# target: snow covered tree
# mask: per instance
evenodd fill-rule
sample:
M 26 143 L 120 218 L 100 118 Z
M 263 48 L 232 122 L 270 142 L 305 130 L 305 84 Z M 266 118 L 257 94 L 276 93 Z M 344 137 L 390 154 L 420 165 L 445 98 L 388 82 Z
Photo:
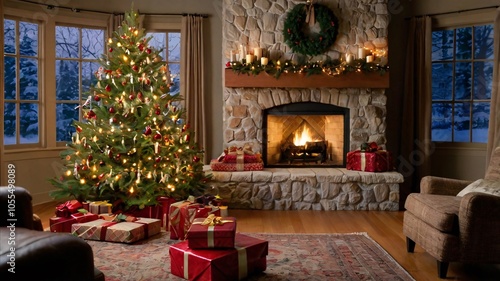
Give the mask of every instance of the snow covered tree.
M 160 51 L 150 47 L 149 40 L 138 26 L 138 14 L 132 11 L 125 14 L 125 19 L 120 28 L 108 42 L 108 53 L 100 60 L 101 66 L 96 74 L 98 81 L 89 93 L 87 101 L 82 106 L 84 121 L 73 123 L 76 131 L 66 151 L 60 153 L 65 165 L 64 177 L 50 180 L 58 189 L 51 194 L 57 198 L 72 196 L 80 200 L 107 200 L 119 208 L 127 209 L 132 206 L 142 207 L 155 204 L 158 196 L 171 196 L 177 199 L 184 199 L 189 195 L 199 195 L 205 187 L 208 179 L 203 170 L 203 152 L 193 140 L 192 132 L 184 121 L 184 111 L 180 106 L 181 96 L 169 93 L 170 79 L 168 67 L 159 55 Z

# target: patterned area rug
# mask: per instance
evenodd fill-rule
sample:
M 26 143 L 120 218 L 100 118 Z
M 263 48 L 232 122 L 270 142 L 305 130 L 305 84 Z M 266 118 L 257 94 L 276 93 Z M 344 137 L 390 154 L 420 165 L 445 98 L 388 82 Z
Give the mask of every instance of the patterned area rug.
M 309 281 L 342 280 L 414 280 L 385 250 L 365 233 L 337 234 L 279 234 L 245 233 L 246 235 L 269 241 L 269 252 L 267 258 L 267 271 L 249 276 L 248 280 L 255 281 L 265 280 L 282 281 L 286 280 L 295 281 L 305 280 Z M 88 241 L 94 250 L 95 264 L 105 275 L 107 281 L 149 280 L 153 281 L 168 280 L 185 280 L 170 274 L 170 260 L 168 252 L 169 245 L 179 242 L 175 240 L 170 240 L 167 231 L 146 240 L 140 241 L 130 245 L 126 244 L 95 241 Z

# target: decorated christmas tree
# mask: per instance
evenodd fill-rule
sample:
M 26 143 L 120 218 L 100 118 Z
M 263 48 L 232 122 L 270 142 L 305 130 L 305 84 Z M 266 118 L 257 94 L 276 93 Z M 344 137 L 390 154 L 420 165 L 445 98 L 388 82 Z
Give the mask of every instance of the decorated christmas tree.
M 192 132 L 184 121 L 184 110 L 180 108 L 181 96 L 168 93 L 171 82 L 168 66 L 160 56 L 160 50 L 156 50 L 149 45 L 150 38 L 146 38 L 143 30 L 138 27 L 138 14 L 132 11 L 126 14 L 124 22 L 109 40 L 107 54 L 100 59 L 101 68 L 96 72 L 97 82 L 88 94 L 88 98 L 81 108 L 83 112 L 83 121 L 72 123 L 76 130 L 67 149 L 60 154 L 65 166 L 64 176 L 49 180 L 57 189 L 51 195 L 56 198 L 60 198 L 72 196 L 81 201 L 90 200 L 107 200 L 120 208 L 126 209 L 132 206 L 142 207 L 155 204 L 157 196 L 171 196 L 177 199 L 183 199 L 190 195 L 200 194 L 205 187 L 207 177 L 203 171 L 203 152 L 193 140 Z

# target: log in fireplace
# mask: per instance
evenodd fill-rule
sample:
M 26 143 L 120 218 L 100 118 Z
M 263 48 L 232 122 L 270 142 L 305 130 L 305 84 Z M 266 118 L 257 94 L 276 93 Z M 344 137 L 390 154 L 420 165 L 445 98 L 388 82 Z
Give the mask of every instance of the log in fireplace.
M 263 115 L 263 158 L 265 167 L 346 167 L 346 157 L 349 147 L 349 108 L 314 102 L 299 102 L 272 107 L 264 110 Z

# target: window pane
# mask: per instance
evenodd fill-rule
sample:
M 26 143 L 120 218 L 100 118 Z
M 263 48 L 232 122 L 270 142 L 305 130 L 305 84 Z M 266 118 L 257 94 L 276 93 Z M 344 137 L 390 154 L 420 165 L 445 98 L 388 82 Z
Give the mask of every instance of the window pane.
M 432 61 L 443 60 L 452 60 L 453 56 L 454 40 L 454 30 L 442 30 L 440 31 L 434 31 L 432 34 Z
M 78 28 L 61 26 L 56 26 L 56 57 L 61 58 L 79 58 L 79 32 Z
M 79 100 L 79 64 L 77 61 L 57 60 L 56 63 L 56 100 Z
M 472 49 L 472 29 L 471 27 L 467 27 L 465 28 L 461 28 L 457 29 L 456 36 L 456 59 L 460 60 L 463 59 L 471 59 Z
M 459 142 L 470 142 L 470 134 L 469 136 L 470 128 L 470 103 L 455 103 L 454 120 L 454 141 Z
M 56 141 L 70 141 L 72 135 L 75 131 L 75 129 L 72 125 L 73 120 L 78 120 L 79 114 L 78 109 L 74 109 L 79 105 L 77 103 L 63 104 L 60 103 L 56 105 L 56 126 L 57 130 L 56 135 Z
M 4 57 L 4 95 L 5 99 L 15 99 L 16 97 L 16 59 L 13 57 Z
M 171 81 L 173 85 L 171 85 L 170 89 L 170 93 L 173 94 L 181 93 L 180 92 L 180 64 L 172 63 L 173 64 L 169 64 L 169 69 L 171 76 Z
M 38 109 L 38 104 L 28 103 L 20 103 L 20 144 L 35 143 L 39 143 L 39 132 Z
M 492 62 L 474 62 L 474 99 L 491 99 L 492 84 L 493 64 Z
M 104 30 L 90 29 L 82 29 L 82 58 L 87 59 L 99 59 L 103 53 L 104 47 Z
M 456 63 L 455 70 L 455 100 L 470 100 L 471 94 L 471 70 L 472 64 L 469 62 L 463 63 Z
M 20 100 L 38 100 L 38 61 L 35 59 L 20 58 Z
M 433 141 L 452 141 L 451 137 L 452 133 L 451 129 L 452 111 L 451 112 L 452 106 L 450 103 L 434 103 L 432 106 L 432 135 L 431 137 Z
M 4 106 L 4 144 L 6 145 L 11 144 L 15 144 L 16 142 L 16 108 L 15 103 L 5 103 Z
M 20 54 L 27 56 L 38 56 L 38 25 L 36 24 L 24 22 L 20 22 L 20 36 L 19 40 L 20 48 Z
M 487 143 L 488 135 L 489 118 L 490 112 L 490 103 L 473 103 L 473 120 L 472 137 L 472 141 L 474 142 Z
M 452 75 L 453 67 L 452 63 L 432 63 L 432 100 L 452 100 L 452 93 L 453 77 Z
M 493 46 L 494 38 L 493 25 L 487 25 L 481 26 L 474 27 L 475 36 L 474 39 L 474 46 L 475 50 L 474 55 L 476 59 L 493 59 L 494 55 Z
M 4 53 L 7 54 L 15 54 L 16 52 L 16 46 L 15 33 L 16 35 L 15 28 L 15 21 L 13 20 L 9 20 L 5 19 L 4 22 Z
M 149 41 L 149 45 L 157 50 L 161 50 L 160 55 L 165 61 L 166 57 L 166 52 L 165 48 L 166 44 L 166 33 L 159 33 L 153 32 L 151 33 L 147 33 L 146 35 L 147 37 L 151 37 L 153 38 Z
M 174 32 L 176 33 L 172 32 L 168 34 L 168 41 L 169 39 L 168 48 L 168 61 L 174 61 L 179 62 L 180 60 L 180 41 L 181 43 L 180 33 Z
M 100 64 L 96 62 L 83 62 L 82 65 L 82 91 L 85 92 L 89 92 L 91 87 L 97 84 L 97 79 L 95 75 L 96 70 L 97 71 L 100 66 Z M 85 99 L 85 97 L 82 98 Z

